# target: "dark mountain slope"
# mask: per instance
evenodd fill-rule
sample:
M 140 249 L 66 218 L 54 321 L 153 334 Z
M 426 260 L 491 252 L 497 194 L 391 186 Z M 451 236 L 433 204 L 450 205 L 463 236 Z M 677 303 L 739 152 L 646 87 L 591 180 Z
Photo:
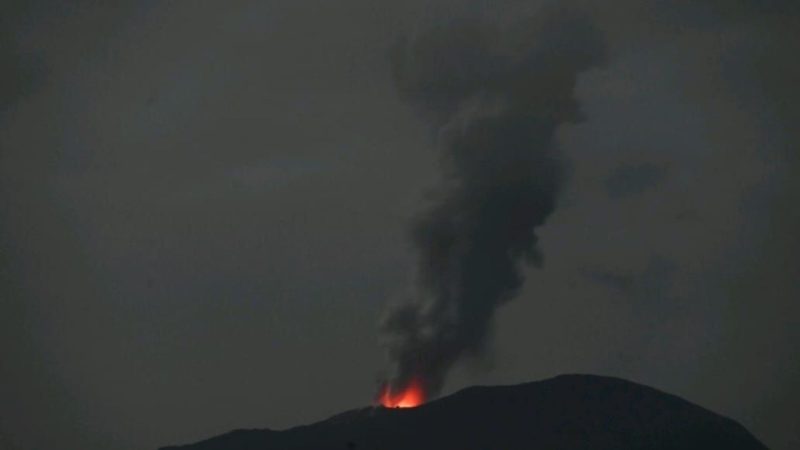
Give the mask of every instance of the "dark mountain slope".
M 166 447 L 162 450 L 429 450 L 515 450 L 519 449 L 564 450 L 616 450 L 631 449 L 686 450 L 738 450 L 767 448 L 738 423 L 676 397 L 645 386 L 614 378 L 585 375 L 564 375 L 552 379 L 512 386 L 468 388 L 449 396 L 412 409 L 367 408 L 349 411 L 320 422 L 283 431 L 261 430 L 239 430 L 192 445 Z

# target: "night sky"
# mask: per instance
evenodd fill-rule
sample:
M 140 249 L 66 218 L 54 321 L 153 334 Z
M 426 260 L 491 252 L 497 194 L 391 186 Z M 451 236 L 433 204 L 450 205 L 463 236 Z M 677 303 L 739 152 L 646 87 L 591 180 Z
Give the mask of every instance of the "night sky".
M 385 317 L 407 297 L 419 274 L 419 223 L 437 202 L 449 173 L 443 157 L 443 118 L 472 114 L 459 97 L 487 91 L 486 84 L 459 85 L 458 74 L 489 65 L 469 52 L 429 53 L 431 30 L 443 30 L 455 50 L 495 45 L 473 29 L 495 29 L 498 37 L 534 22 L 547 25 L 553 42 L 572 42 L 578 27 L 555 25 L 543 11 L 566 7 L 602 38 L 602 56 L 575 71 L 575 83 L 559 97 L 546 83 L 537 89 L 577 108 L 548 134 L 559 160 L 554 204 L 536 228 L 535 261 L 518 266 L 523 283 L 492 314 L 476 351 L 457 357 L 443 384 L 444 395 L 467 385 L 519 383 L 574 372 L 619 376 L 667 391 L 741 422 L 772 449 L 800 449 L 800 156 L 800 2 L 793 0 L 655 0 L 225 1 L 9 1 L 3 2 L 0 26 L 0 450 L 134 450 L 195 441 L 238 428 L 281 428 L 307 423 L 372 402 L 380 382 L 393 375 L 386 354 Z M 479 80 L 516 95 L 513 111 L 540 114 L 531 104 L 542 97 L 497 69 Z M 411 41 L 430 66 L 398 66 L 397 50 Z M 552 173 L 536 162 L 538 182 Z

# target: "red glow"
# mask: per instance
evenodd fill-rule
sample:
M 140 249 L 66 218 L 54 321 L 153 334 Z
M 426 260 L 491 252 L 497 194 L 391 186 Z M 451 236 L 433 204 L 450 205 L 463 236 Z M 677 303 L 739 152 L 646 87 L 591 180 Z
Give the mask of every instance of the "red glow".
M 382 388 L 378 399 L 381 405 L 387 408 L 412 408 L 421 405 L 425 400 L 425 393 L 420 383 L 415 379 L 410 381 L 408 385 L 396 392 L 392 392 L 390 385 L 388 383 Z

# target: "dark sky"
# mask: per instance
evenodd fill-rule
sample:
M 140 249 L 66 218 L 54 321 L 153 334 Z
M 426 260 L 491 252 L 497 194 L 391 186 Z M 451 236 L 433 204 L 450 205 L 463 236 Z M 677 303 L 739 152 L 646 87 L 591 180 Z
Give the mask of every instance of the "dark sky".
M 386 306 L 405 292 L 414 273 L 415 256 L 407 228 L 440 178 L 435 134 L 425 118 L 399 96 L 388 53 L 397 40 L 457 19 L 506 24 L 535 14 L 543 1 L 322 1 L 68 2 L 11 0 L 0 17 L 0 450 L 69 449 L 132 450 L 193 441 L 236 428 L 293 426 L 369 403 L 386 365 L 377 325 Z M 556 138 L 570 168 L 555 210 L 539 232 L 543 267 L 526 269 L 527 280 L 517 299 L 499 309 L 492 331 L 491 352 L 459 366 L 445 385 L 445 393 L 467 385 L 524 382 L 571 371 L 616 375 L 661 388 L 740 421 L 773 449 L 787 450 L 800 447 L 800 303 L 800 211 L 800 162 L 798 158 L 800 107 L 800 4 L 791 0 L 609 1 L 574 0 L 567 3 L 589 15 L 609 44 L 607 63 L 579 75 L 576 93 L 586 120 L 559 127 Z

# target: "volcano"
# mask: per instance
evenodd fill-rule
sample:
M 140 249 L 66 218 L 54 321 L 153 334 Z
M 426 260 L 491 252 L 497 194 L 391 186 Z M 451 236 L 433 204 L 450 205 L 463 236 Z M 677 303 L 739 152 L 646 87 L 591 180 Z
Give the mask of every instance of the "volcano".
M 563 375 L 547 380 L 511 386 L 471 387 L 446 397 L 412 408 L 367 407 L 342 413 L 323 421 L 282 431 L 264 430 L 238 430 L 194 444 L 165 447 L 160 450 L 448 450 L 610 450 L 639 449 L 676 450 L 733 450 L 766 449 L 754 436 L 736 422 L 679 398 L 652 388 L 620 379 L 588 375 Z

